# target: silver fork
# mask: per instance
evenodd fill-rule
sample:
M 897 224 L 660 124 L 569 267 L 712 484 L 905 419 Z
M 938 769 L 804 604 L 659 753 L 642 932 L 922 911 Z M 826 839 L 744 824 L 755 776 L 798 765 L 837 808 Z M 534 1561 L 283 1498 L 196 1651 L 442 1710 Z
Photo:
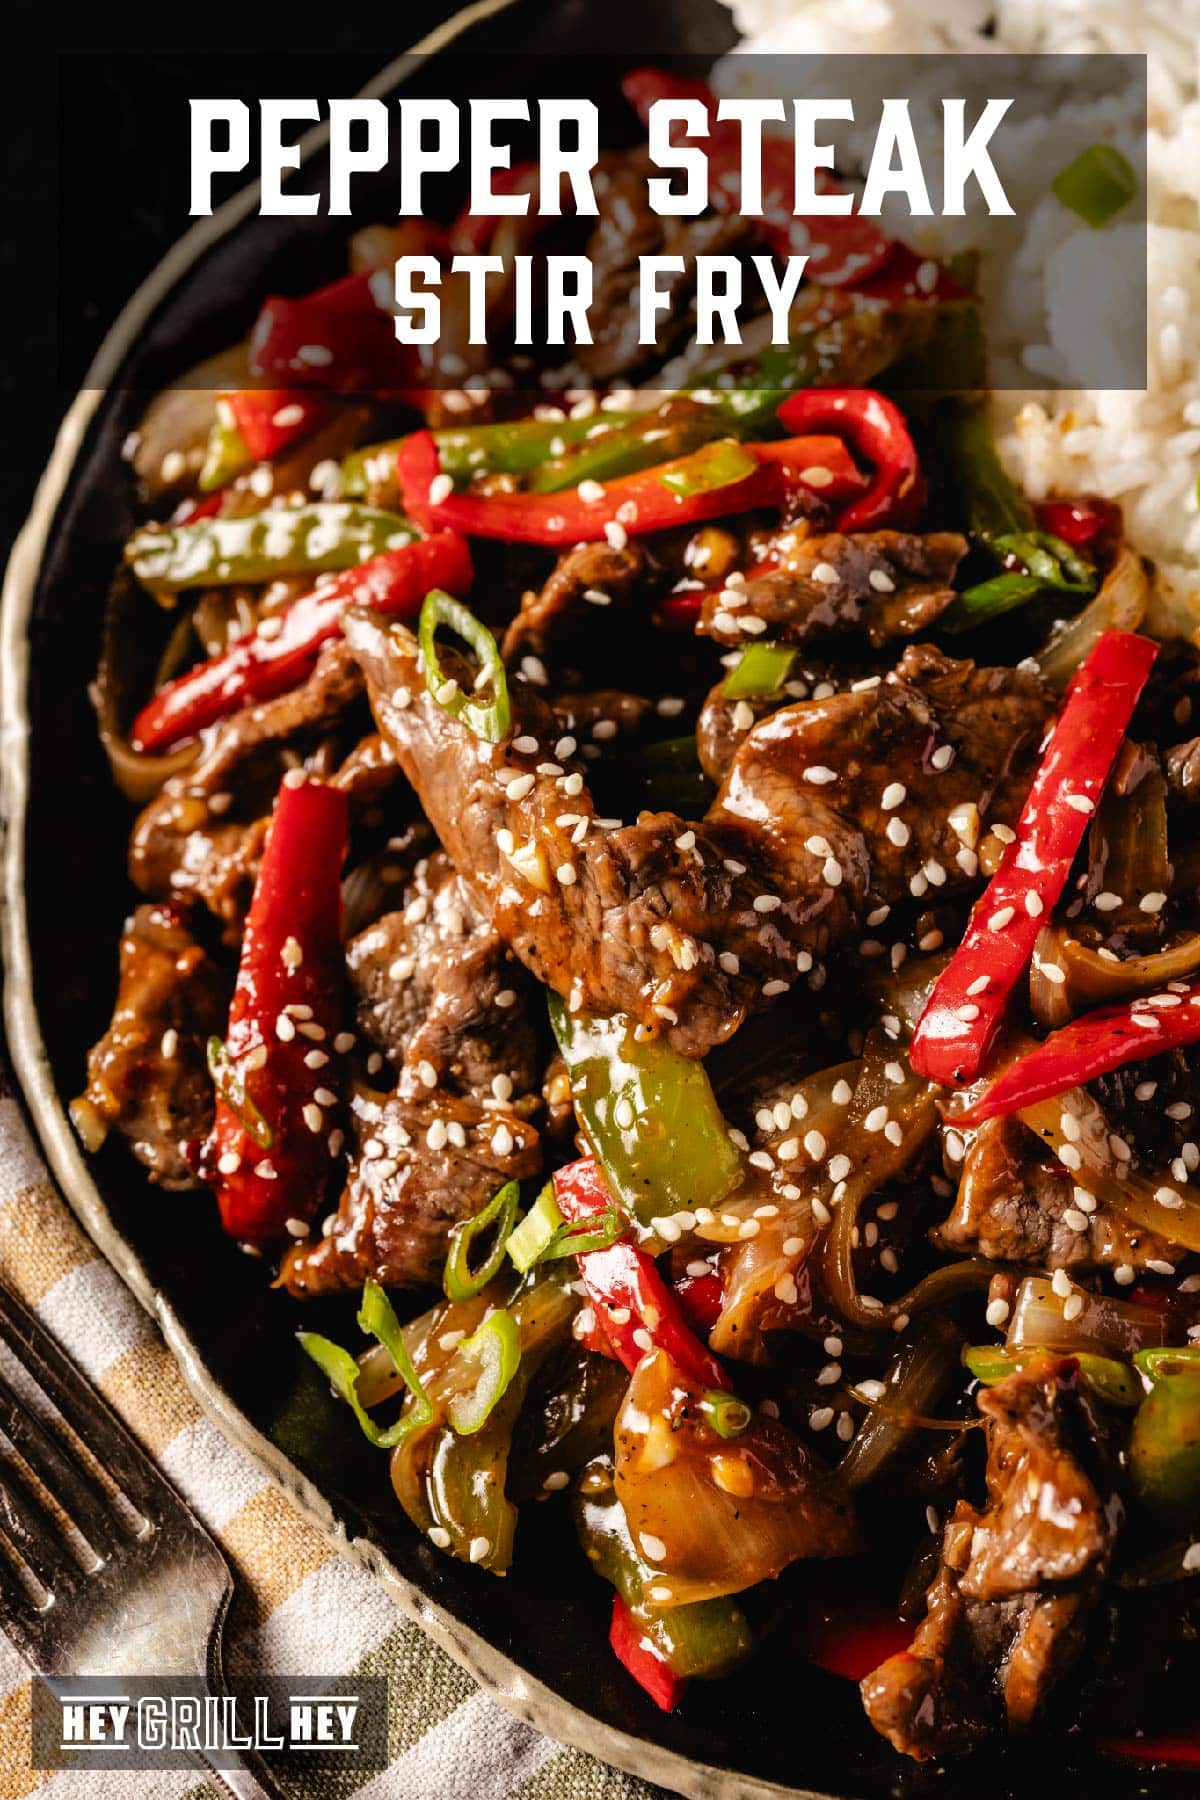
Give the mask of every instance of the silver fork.
M 234 1587 L 228 1567 L 212 1538 L 101 1399 L 28 1310 L 0 1286 L 0 1539 L 0 1627 L 36 1671 L 49 1677 L 142 1675 L 199 1677 L 213 1693 L 225 1693 L 221 1664 L 221 1634 Z M 247 1752 L 236 1767 L 217 1769 L 200 1753 L 194 1760 L 239 1800 L 284 1800 L 283 1791 L 259 1758 Z

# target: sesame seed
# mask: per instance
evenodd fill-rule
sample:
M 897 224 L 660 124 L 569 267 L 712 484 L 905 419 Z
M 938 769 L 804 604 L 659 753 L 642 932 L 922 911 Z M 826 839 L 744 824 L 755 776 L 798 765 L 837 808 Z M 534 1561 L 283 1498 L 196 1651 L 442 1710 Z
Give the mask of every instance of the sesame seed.
M 955 756 L 954 747 L 948 744 L 943 744 L 934 751 L 930 759 L 932 767 L 939 772 L 943 772 L 951 766 Z
M 808 1422 L 811 1429 L 818 1432 L 823 1430 L 833 1423 L 835 1413 L 833 1408 L 827 1406 L 813 1409 L 810 1413 Z
M 1168 895 L 1159 891 L 1152 891 L 1144 895 L 1139 902 L 1139 909 L 1148 914 L 1157 914 L 1166 904 Z
M 758 912 L 764 914 L 770 913 L 778 909 L 782 904 L 781 898 L 776 895 L 762 894 L 755 897 L 753 901 L 753 909 Z
M 887 838 L 895 847 L 902 848 L 909 844 L 911 834 L 907 825 L 898 818 L 893 818 L 889 821 L 886 831 Z
M 833 1385 L 841 1379 L 842 1370 L 839 1362 L 833 1361 L 823 1366 L 818 1372 L 815 1379 L 817 1385 L 826 1386 Z
M 719 966 L 724 972 L 734 975 L 738 974 L 740 969 L 740 960 L 735 953 L 726 951 L 720 953 L 718 958 Z
M 881 798 L 881 806 L 883 810 L 888 811 L 894 810 L 902 804 L 907 796 L 907 788 L 899 782 L 893 782 L 886 787 Z
M 1012 906 L 1004 906 L 996 911 L 988 921 L 990 930 L 997 932 L 1004 929 L 1011 923 L 1016 911 Z
M 837 780 L 837 772 L 825 765 L 810 765 L 802 771 L 803 779 L 815 785 L 825 785 Z
M 1000 1297 L 990 1302 L 985 1313 L 986 1322 L 995 1329 L 1002 1328 L 1007 1322 L 1010 1311 L 1009 1302 Z
M 826 1139 L 820 1131 L 813 1129 L 806 1134 L 803 1141 L 805 1150 L 813 1161 L 819 1161 L 823 1159 L 826 1153 Z
M 302 1109 L 302 1116 L 309 1131 L 315 1134 L 322 1132 L 324 1128 L 324 1116 L 319 1106 L 314 1103 L 307 1103 Z

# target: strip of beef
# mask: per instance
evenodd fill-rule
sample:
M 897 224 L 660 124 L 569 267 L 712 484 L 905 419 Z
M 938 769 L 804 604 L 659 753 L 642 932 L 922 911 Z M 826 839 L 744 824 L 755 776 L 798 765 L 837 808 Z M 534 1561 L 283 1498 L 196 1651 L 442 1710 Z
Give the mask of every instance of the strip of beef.
M 1153 1234 L 1128 1223 L 1106 1207 L 1087 1212 L 1079 1208 L 1074 1179 L 1060 1164 L 1045 1155 L 1039 1139 L 1017 1118 L 995 1118 L 980 1127 L 964 1158 L 957 1197 L 950 1215 L 934 1232 L 934 1240 L 945 1250 L 1030 1266 L 1079 1272 L 1123 1265 L 1140 1270 L 1153 1260 L 1174 1261 L 1170 1246 Z
M 618 739 L 624 741 L 638 737 L 647 721 L 655 717 L 655 703 L 646 697 L 613 689 L 554 693 L 550 703 L 564 733 L 575 737 L 580 744 L 594 740 L 598 744 Z
M 646 181 L 653 168 L 646 153 L 633 153 L 609 160 L 597 185 L 599 212 L 584 253 L 592 264 L 594 298 L 588 314 L 593 343 L 577 350 L 580 361 L 599 381 L 623 377 L 660 362 L 687 338 L 699 255 L 748 253 L 756 246 L 753 222 L 734 215 L 710 213 L 691 219 L 662 217 L 650 207 Z M 659 285 L 667 302 L 656 323 L 656 343 L 641 343 L 638 287 L 642 256 L 652 253 L 681 257 L 683 267 Z
M 655 575 L 648 552 L 635 543 L 618 550 L 599 543 L 581 545 L 561 555 L 540 590 L 530 589 L 523 594 L 520 609 L 507 628 L 502 647 L 506 664 L 518 667 L 523 656 L 531 654 L 556 666 L 568 661 L 595 666 L 591 652 L 615 649 L 626 636 L 626 622 L 640 591 L 647 607 Z
M 705 596 L 699 629 L 725 647 L 743 645 L 765 632 L 775 641 L 796 645 L 847 640 L 879 650 L 898 639 L 910 638 L 933 625 L 955 598 L 951 580 L 968 547 L 963 537 L 949 532 L 919 536 L 893 531 L 845 535 L 834 533 L 812 536 L 801 528 L 775 534 L 769 557 L 781 565 L 759 575 L 750 574 L 741 584 L 711 591 Z
M 931 646 L 910 646 L 893 672 L 823 700 L 801 702 L 776 711 L 747 734 L 708 816 L 708 823 L 740 831 L 748 853 L 770 867 L 781 893 L 808 893 L 828 882 L 850 916 L 857 920 L 873 908 L 936 889 L 941 897 L 976 880 L 978 860 L 971 846 L 981 820 L 1008 823 L 1019 813 L 1053 701 L 1037 675 L 1021 669 L 977 668 L 972 662 L 947 659 Z
M 707 820 L 700 826 L 663 812 L 611 831 L 598 828 L 582 770 L 560 751 L 557 720 L 527 684 L 511 680 L 512 724 L 502 744 L 483 744 L 429 695 L 418 672 L 416 641 L 404 628 L 354 610 L 345 619 L 346 638 L 364 665 L 374 713 L 446 850 L 469 877 L 493 924 L 528 968 L 577 1008 L 625 1012 L 690 1055 L 701 1056 L 854 931 L 870 899 L 899 898 L 937 850 L 963 850 L 946 816 L 966 799 L 1004 814 L 1019 797 L 1017 759 L 1044 722 L 1049 703 L 1036 677 L 948 662 L 930 650 L 909 650 L 898 674 L 870 690 L 786 708 L 749 735 Z M 896 774 L 907 777 L 918 814 L 913 835 L 885 793 Z M 940 871 L 944 881 L 962 883 L 976 872 L 964 855 Z M 895 838 L 901 828 L 917 840 L 903 850 Z
M 362 694 L 361 672 L 341 640 L 327 644 L 310 679 L 296 690 L 239 712 L 207 733 L 201 757 L 187 770 L 171 778 L 135 821 L 129 852 L 130 876 L 137 887 L 152 898 L 178 897 L 199 900 L 221 921 L 227 943 L 239 943 L 242 921 L 251 896 L 272 806 L 284 771 L 300 761 L 315 772 L 330 775 L 338 763 L 336 741 Z
M 535 1177 L 541 1170 L 540 1137 L 535 1127 L 514 1112 L 444 1093 L 394 1091 L 390 1096 L 359 1088 L 350 1099 L 351 1127 L 355 1139 L 346 1182 L 338 1207 L 325 1221 L 322 1238 L 289 1247 L 282 1264 L 279 1283 L 299 1298 L 359 1287 L 369 1276 L 387 1287 L 424 1285 L 439 1282 L 452 1226 L 478 1213 L 507 1181 Z
M 360 1032 L 398 1069 L 408 1064 L 422 1084 L 483 1103 L 498 1093 L 516 1110 L 528 1111 L 540 1085 L 544 1063 L 543 1036 L 535 1022 L 536 996 L 528 976 L 481 913 L 477 901 L 442 851 L 418 862 L 401 908 L 388 913 L 350 941 L 346 952 Z
M 1079 1658 L 1088 1621 L 1111 1562 L 1121 1510 L 1098 1453 L 1098 1428 L 1068 1361 L 1046 1355 L 978 1397 L 988 1431 L 987 1503 L 981 1510 L 960 1499 L 944 1529 L 941 1567 L 927 1595 L 927 1611 L 909 1650 L 889 1658 L 861 1683 L 865 1709 L 876 1729 L 899 1751 L 919 1761 L 967 1752 L 996 1731 L 1029 1727 L 1042 1714 L 1054 1690 Z
M 191 934 L 185 906 L 141 904 L 126 922 L 120 942 L 118 992 L 111 1024 L 89 1054 L 87 1087 L 74 1110 L 86 1141 L 96 1117 L 122 1133 L 154 1181 L 169 1189 L 196 1186 L 185 1155 L 186 1144 L 204 1138 L 211 1127 L 214 1107 L 213 1090 L 205 1061 L 208 1037 L 224 1033 L 232 983 Z
M 665 1034 L 687 1054 L 699 1055 L 728 1036 L 761 1000 L 763 982 L 797 977 L 795 938 L 821 947 L 830 935 L 825 916 L 838 910 L 834 891 L 789 901 L 786 930 L 778 921 L 783 902 L 715 836 L 671 814 L 646 815 L 634 825 L 608 831 L 598 827 L 580 763 L 562 753 L 560 720 L 528 684 L 511 677 L 512 725 L 500 745 L 484 744 L 431 697 L 418 670 L 416 641 L 406 629 L 359 610 L 346 616 L 347 640 L 363 663 L 374 713 L 454 865 L 470 871 L 470 883 L 495 928 L 527 967 L 576 1007 L 623 1012 Z
M 798 656 L 780 693 L 729 699 L 725 692 L 725 677 L 713 687 L 703 703 L 696 725 L 697 754 L 703 770 L 718 786 L 724 779 L 746 735 L 755 725 L 793 700 L 826 699 L 853 687 L 856 681 L 869 675 L 867 660 L 839 661 L 838 665 Z

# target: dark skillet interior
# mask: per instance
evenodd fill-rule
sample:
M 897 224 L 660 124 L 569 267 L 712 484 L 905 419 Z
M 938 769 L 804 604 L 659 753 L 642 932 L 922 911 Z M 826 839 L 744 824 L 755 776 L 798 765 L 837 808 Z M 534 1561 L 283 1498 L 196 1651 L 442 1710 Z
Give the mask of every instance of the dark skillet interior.
M 777 1638 L 738 1678 L 692 1690 L 679 1713 L 665 1718 L 644 1699 L 604 1649 L 610 1590 L 587 1572 L 562 1505 L 526 1509 L 515 1567 L 503 1583 L 442 1556 L 416 1535 L 390 1496 L 385 1459 L 364 1444 L 292 1340 L 301 1319 L 353 1341 L 349 1309 L 314 1313 L 269 1288 L 266 1264 L 240 1255 L 217 1228 L 215 1209 L 205 1196 L 164 1194 L 150 1187 L 123 1148 L 111 1143 L 94 1162 L 94 1175 L 114 1221 L 177 1313 L 212 1376 L 259 1431 L 270 1435 L 327 1497 L 352 1532 L 373 1536 L 409 1581 L 533 1676 L 601 1723 L 656 1742 L 690 1761 L 844 1797 L 937 1794 L 944 1800 L 1087 1791 L 1096 1799 L 1147 1790 L 1145 1772 L 1095 1760 L 1069 1739 L 1006 1757 L 989 1754 L 951 1772 L 923 1771 L 893 1754 L 866 1724 L 852 1685 L 799 1662 Z M 265 290 L 301 291 L 339 271 L 344 239 L 340 222 L 327 223 L 323 250 L 310 224 L 302 240 L 289 220 L 242 225 L 211 251 L 159 311 L 116 387 L 103 399 L 51 533 L 31 620 L 31 799 L 27 826 L 28 908 L 37 1013 L 63 1103 L 82 1088 L 85 1052 L 107 1022 L 114 988 L 117 938 L 131 899 L 122 856 L 131 815 L 110 781 L 86 693 L 97 659 L 102 600 L 121 541 L 135 523 L 130 487 L 118 455 L 148 393 L 246 328 Z M 640 50 L 719 52 L 733 40 L 727 13 L 707 0 L 658 0 L 649 19 L 629 0 L 575 0 L 552 9 L 523 4 L 469 34 L 470 48 L 493 52 L 510 92 L 513 49 L 525 42 L 544 54 L 636 44 Z M 1184 1794 L 1187 1785 L 1160 1777 L 1153 1791 Z

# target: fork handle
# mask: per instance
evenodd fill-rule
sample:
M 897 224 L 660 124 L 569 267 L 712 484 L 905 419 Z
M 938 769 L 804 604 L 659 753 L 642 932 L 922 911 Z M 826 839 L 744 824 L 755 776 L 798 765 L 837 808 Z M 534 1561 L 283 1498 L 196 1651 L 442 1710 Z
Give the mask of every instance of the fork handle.
M 193 1752 L 196 1763 L 234 1800 L 289 1800 L 286 1790 L 280 1785 L 264 1761 L 256 1755 L 239 1755 L 235 1766 L 218 1768 L 200 1752 Z

